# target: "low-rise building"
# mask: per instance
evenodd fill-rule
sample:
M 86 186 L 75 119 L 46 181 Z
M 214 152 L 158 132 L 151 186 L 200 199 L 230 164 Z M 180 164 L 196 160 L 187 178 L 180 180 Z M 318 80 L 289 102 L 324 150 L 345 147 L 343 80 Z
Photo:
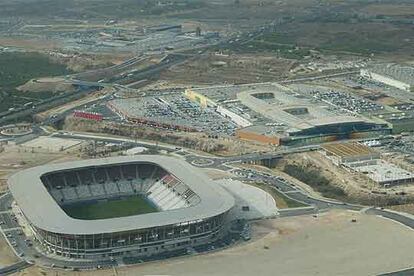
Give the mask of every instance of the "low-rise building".
M 350 172 L 364 175 L 372 182 L 378 185 L 386 188 L 392 186 L 414 183 L 414 173 L 408 171 L 396 165 L 383 160 L 380 153 L 365 145 L 357 143 L 334 143 L 322 146 L 326 157 L 330 159 L 334 164 L 345 169 Z

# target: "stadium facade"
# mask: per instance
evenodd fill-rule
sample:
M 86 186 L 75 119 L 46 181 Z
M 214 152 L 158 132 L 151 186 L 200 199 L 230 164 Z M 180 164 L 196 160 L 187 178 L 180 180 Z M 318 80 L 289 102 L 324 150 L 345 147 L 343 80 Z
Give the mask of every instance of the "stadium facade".
M 17 173 L 9 178 L 9 187 L 16 202 L 32 230 L 35 237 L 44 247 L 50 253 L 70 258 L 89 258 L 96 259 L 119 255 L 150 256 L 165 254 L 194 247 L 206 245 L 219 240 L 227 234 L 230 220 L 229 214 L 235 203 L 233 196 L 187 163 L 170 157 L 141 155 L 132 157 L 120 157 L 79 161 L 35 167 Z M 142 196 L 157 208 L 158 212 L 103 219 L 76 219 L 67 214 L 62 207 L 72 204 L 81 204 L 119 199 L 136 195 Z

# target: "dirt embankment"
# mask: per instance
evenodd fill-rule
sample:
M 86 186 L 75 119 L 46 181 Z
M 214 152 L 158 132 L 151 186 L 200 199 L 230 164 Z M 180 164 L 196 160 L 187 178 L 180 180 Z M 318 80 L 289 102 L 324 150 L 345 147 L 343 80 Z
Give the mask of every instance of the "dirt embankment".
M 47 78 L 33 79 L 18 87 L 16 88 L 20 91 L 27 92 L 36 92 L 40 93 L 41 92 L 50 91 L 55 93 L 66 92 L 71 92 L 75 91 L 75 87 L 71 84 L 66 82 L 65 81 L 62 77 L 53 77 L 55 78 L 50 77 L 52 78 Z
M 177 132 L 152 128 L 133 124 L 123 125 L 111 122 L 98 122 L 72 117 L 68 117 L 65 121 L 64 126 L 64 130 L 103 133 L 153 141 L 171 144 L 181 147 L 189 148 L 209 153 L 213 153 L 223 155 L 232 155 L 237 153 L 263 150 L 263 147 L 257 145 L 253 145 L 234 139 L 229 138 L 229 139 L 220 138 L 216 139 L 208 138 L 204 133 L 195 133 Z
M 367 205 L 387 206 L 405 204 L 414 202 L 414 194 L 408 193 L 402 196 L 399 188 L 389 189 L 383 189 L 372 182 L 364 175 L 349 172 L 334 165 L 319 152 L 294 154 L 287 156 L 278 163 L 277 169 L 286 173 L 292 176 L 311 187 L 325 197 L 356 203 Z
M 272 55 L 240 55 L 221 53 L 209 53 L 198 58 L 176 66 L 172 67 L 161 74 L 161 80 L 176 83 L 191 85 L 195 83 L 199 85 L 208 84 L 239 83 L 244 83 L 274 81 L 289 75 L 289 68 L 291 68 L 294 62 L 290 60 L 280 59 Z

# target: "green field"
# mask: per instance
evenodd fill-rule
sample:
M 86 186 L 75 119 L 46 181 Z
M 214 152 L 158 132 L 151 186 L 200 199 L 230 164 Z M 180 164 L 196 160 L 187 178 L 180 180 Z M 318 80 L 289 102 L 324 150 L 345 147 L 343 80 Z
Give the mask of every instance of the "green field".
M 131 197 L 120 199 L 94 202 L 82 204 L 77 204 L 65 206 L 61 207 L 66 213 L 66 214 L 73 218 L 85 220 L 106 219 L 118 217 L 122 217 L 142 214 L 156 212 L 158 211 L 154 206 L 147 202 L 145 198 L 141 196 L 131 196 Z
M 29 53 L 13 52 L 11 53 L 0 53 L 0 112 L 6 111 L 10 108 L 15 107 L 19 107 L 28 102 L 33 102 L 35 103 L 40 100 L 50 98 L 54 93 L 50 91 L 36 92 L 21 92 L 16 89 L 19 86 L 25 83 L 31 79 L 42 77 L 66 75 L 72 72 L 63 65 L 53 61 L 46 55 L 38 53 Z

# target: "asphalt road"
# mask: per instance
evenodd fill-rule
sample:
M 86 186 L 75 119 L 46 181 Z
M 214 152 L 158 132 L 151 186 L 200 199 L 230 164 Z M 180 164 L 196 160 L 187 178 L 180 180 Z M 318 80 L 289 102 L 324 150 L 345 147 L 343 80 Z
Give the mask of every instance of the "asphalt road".
M 19 262 L 14 264 L 0 269 L 0 275 L 10 275 L 22 270 L 23 270 L 26 268 L 31 266 L 33 264 L 30 264 L 25 261 L 21 261 Z
M 414 268 L 411 268 L 409 269 L 393 272 L 388 273 L 384 274 L 379 275 L 381 276 L 413 276 L 414 274 Z
M 371 214 L 380 216 L 399 222 L 413 229 L 414 229 L 414 219 L 411 218 L 395 212 L 391 212 L 384 209 L 376 208 L 371 208 L 366 211 L 367 214 Z
M 210 157 L 197 155 L 189 152 L 184 149 L 178 149 L 174 146 L 162 145 L 158 145 L 148 142 L 134 142 L 133 140 L 112 138 L 96 136 L 86 137 L 80 134 L 65 133 L 54 135 L 61 138 L 80 139 L 84 140 L 87 139 L 118 143 L 125 142 L 132 143 L 136 146 L 153 147 L 182 155 L 189 163 L 193 163 L 204 168 L 213 168 L 233 172 L 234 178 L 244 181 L 262 182 L 275 188 L 288 197 L 306 204 L 309 207 L 280 210 L 280 217 L 313 214 L 335 208 L 360 211 L 364 208 L 363 206 L 353 205 L 326 199 L 316 198 L 312 197 L 299 187 L 279 177 L 265 173 L 250 169 L 241 169 L 230 166 L 231 164 L 265 158 L 273 158 L 288 153 L 302 151 L 313 150 L 313 147 L 290 149 L 281 152 L 269 153 L 265 154 L 261 153 L 256 153 L 226 158 Z M 0 220 L 4 222 L 1 226 L 4 235 L 9 234 L 8 239 L 10 243 L 15 243 L 14 248 L 17 254 L 24 253 L 23 258 L 29 263 L 36 263 L 37 265 L 67 269 L 95 269 L 99 267 L 109 267 L 118 265 L 117 261 L 112 260 L 94 261 L 85 260 L 83 261 L 71 261 L 52 258 L 44 254 L 39 253 L 40 248 L 35 248 L 36 244 L 29 246 L 24 235 L 20 235 L 21 230 L 10 211 L 10 206 L 13 200 L 10 194 L 0 197 Z M 378 215 L 394 220 L 414 229 L 414 220 L 399 214 L 373 208 L 365 210 L 367 214 Z M 16 270 L 21 269 L 18 264 Z

